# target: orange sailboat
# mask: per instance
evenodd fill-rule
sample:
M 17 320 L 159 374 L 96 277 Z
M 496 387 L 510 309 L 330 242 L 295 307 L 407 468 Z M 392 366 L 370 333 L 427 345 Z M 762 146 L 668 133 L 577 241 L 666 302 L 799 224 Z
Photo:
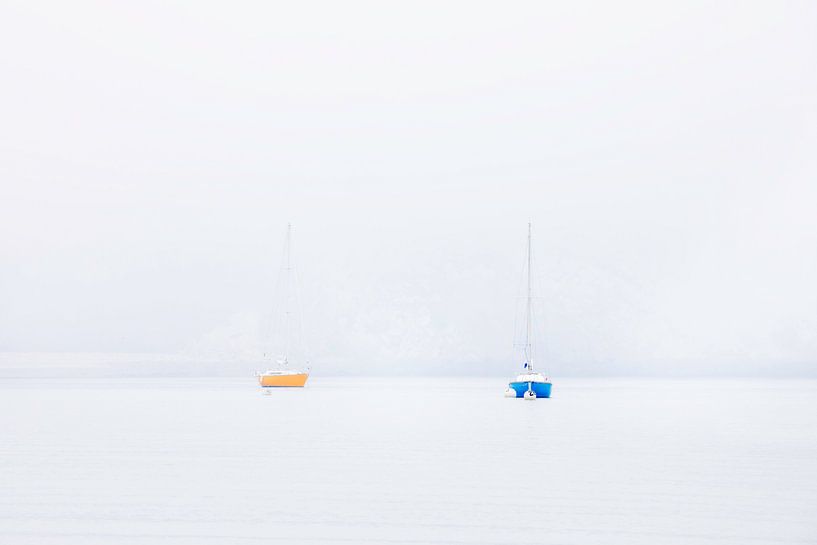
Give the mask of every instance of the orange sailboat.
M 309 365 L 303 332 L 303 326 L 300 310 L 300 297 L 295 269 L 292 265 L 291 258 L 291 225 L 288 225 L 284 253 L 284 259 L 278 282 L 278 301 L 277 316 L 273 318 L 273 335 L 277 334 L 283 336 L 283 341 L 279 349 L 282 353 L 275 361 L 275 365 L 263 372 L 259 372 L 257 376 L 260 386 L 265 388 L 284 387 L 304 387 L 309 376 Z M 303 358 L 303 368 L 290 367 L 290 356 L 297 360 Z M 263 358 L 267 359 L 266 352 Z
M 304 387 L 309 375 L 309 369 L 302 371 L 281 371 L 269 370 L 258 375 L 260 385 L 263 387 Z

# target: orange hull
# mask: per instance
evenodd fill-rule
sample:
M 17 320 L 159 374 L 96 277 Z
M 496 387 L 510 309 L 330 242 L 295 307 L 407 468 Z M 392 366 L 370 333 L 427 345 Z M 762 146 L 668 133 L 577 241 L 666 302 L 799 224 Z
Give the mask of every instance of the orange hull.
M 262 387 L 303 387 L 308 379 L 308 373 L 299 373 L 297 374 L 287 374 L 283 375 L 275 374 L 265 374 L 259 375 L 259 382 Z

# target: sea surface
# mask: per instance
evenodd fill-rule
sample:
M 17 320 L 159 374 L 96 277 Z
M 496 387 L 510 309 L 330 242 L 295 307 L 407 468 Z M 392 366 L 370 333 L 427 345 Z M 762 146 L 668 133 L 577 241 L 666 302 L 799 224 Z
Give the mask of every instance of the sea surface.
M 0 379 L 0 544 L 252 544 L 256 543 L 467 544 L 543 543 L 564 544 L 748 544 L 817 543 L 817 381 L 765 380 L 555 380 L 553 399 L 530 401 L 503 398 L 506 380 L 478 378 L 375 379 L 314 377 L 305 389 L 274 390 L 265 396 L 250 379 Z

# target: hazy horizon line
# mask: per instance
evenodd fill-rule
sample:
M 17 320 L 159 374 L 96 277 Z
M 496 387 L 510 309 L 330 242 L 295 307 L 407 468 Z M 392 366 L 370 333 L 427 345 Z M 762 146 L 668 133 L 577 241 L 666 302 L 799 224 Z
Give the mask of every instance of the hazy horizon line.
M 0 378 L 170 378 L 249 377 L 269 364 L 268 360 L 249 358 L 244 355 L 213 354 L 208 356 L 182 353 L 151 352 L 23 352 L 0 351 Z M 736 372 L 734 365 L 718 365 L 715 360 L 675 361 L 673 366 L 655 366 L 655 362 L 623 361 L 608 362 L 610 371 L 600 370 L 598 361 L 576 362 L 553 359 L 539 365 L 537 369 L 553 378 L 596 378 L 603 379 L 626 378 L 683 379 L 720 378 L 778 378 L 782 379 L 817 378 L 813 362 L 747 361 L 745 369 Z M 351 362 L 348 358 L 315 359 L 309 364 L 313 377 L 384 377 L 399 378 L 446 377 L 507 377 L 522 371 L 521 367 L 504 360 L 469 361 L 452 359 L 444 362 L 396 360 L 386 362 L 380 367 L 373 367 L 372 362 Z

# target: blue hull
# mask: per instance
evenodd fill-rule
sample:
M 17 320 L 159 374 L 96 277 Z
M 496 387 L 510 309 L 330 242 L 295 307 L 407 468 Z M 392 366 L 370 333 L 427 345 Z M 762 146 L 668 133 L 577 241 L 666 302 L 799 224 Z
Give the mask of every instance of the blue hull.
M 515 390 L 517 398 L 522 398 L 529 388 L 536 394 L 537 398 L 550 398 L 552 383 L 536 382 L 512 382 L 508 385 Z

